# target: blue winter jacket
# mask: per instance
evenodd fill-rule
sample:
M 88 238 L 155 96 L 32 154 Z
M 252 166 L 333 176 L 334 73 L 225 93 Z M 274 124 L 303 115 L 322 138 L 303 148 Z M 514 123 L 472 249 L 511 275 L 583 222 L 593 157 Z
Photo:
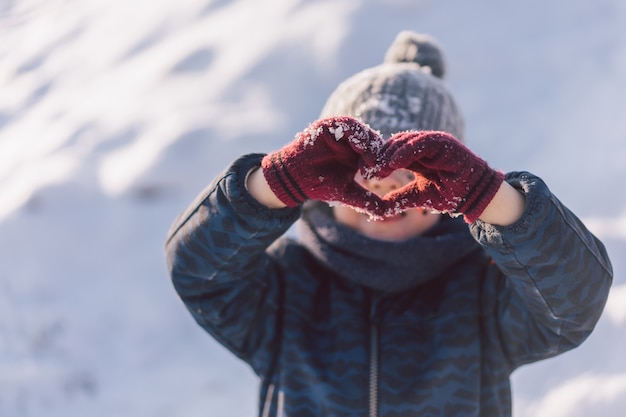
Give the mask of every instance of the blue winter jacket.
M 300 217 L 300 209 L 271 210 L 261 205 L 244 188 L 247 171 L 258 165 L 262 155 L 247 155 L 236 161 L 214 181 L 174 223 L 167 239 L 167 261 L 175 287 L 196 321 L 218 341 L 251 366 L 260 379 L 259 416 L 303 417 L 504 416 L 511 415 L 510 373 L 521 365 L 550 357 L 578 346 L 590 334 L 603 309 L 612 279 L 612 269 L 604 247 L 563 204 L 559 202 L 540 179 L 528 173 L 508 173 L 507 181 L 526 195 L 527 206 L 521 219 L 511 226 L 497 227 L 478 221 L 468 228 L 480 246 L 475 253 L 425 284 L 395 294 L 376 291 L 345 280 L 321 265 L 302 245 L 281 235 Z

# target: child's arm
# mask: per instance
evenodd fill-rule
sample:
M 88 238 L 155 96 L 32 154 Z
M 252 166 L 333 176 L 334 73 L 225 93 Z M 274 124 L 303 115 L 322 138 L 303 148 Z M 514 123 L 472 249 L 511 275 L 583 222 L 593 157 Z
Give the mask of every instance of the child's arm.
M 240 158 L 218 177 L 175 222 L 168 235 L 166 246 L 168 266 L 176 290 L 197 322 L 236 355 L 250 363 L 257 373 L 262 374 L 271 364 L 283 308 L 284 265 L 295 260 L 276 256 L 267 249 L 299 218 L 301 203 L 310 199 L 341 202 L 357 207 L 373 209 L 382 205 L 379 197 L 363 188 L 351 179 L 359 170 L 374 164 L 377 150 L 382 144 L 382 138 L 370 128 L 354 118 L 337 117 L 318 120 L 296 135 L 292 141 L 277 151 L 267 155 L 253 154 Z
M 252 155 L 241 157 L 214 180 L 176 220 L 169 231 L 166 243 L 167 264 L 175 289 L 198 324 L 236 355 L 250 364 L 257 373 L 263 374 L 272 363 L 272 356 L 276 350 L 277 331 L 281 313 L 280 288 L 281 271 L 274 259 L 266 252 L 267 248 L 286 231 L 300 215 L 299 208 L 270 209 L 257 202 L 246 190 L 245 181 L 250 170 L 259 166 L 263 155 Z
M 499 275 L 494 277 L 495 285 L 487 288 L 498 292 L 487 296 L 484 300 L 495 300 L 493 314 L 503 348 L 514 366 L 552 356 L 578 346 L 592 331 L 603 310 L 612 280 L 612 267 L 604 246 L 567 207 L 556 198 L 541 179 L 527 172 L 507 173 L 506 183 L 510 184 L 514 193 L 523 194 L 525 203 L 521 216 L 511 224 L 503 225 L 488 224 L 481 219 L 470 225 L 470 231 L 495 262 Z M 506 212 L 518 208 L 514 194 L 509 195 L 506 186 L 501 201 L 496 200 L 491 208 L 495 214 L 487 212 L 483 219 L 502 219 L 506 217 Z
M 248 176 L 246 184 L 249 193 L 259 202 L 269 208 L 275 209 L 287 207 L 275 194 L 274 194 L 264 177 L 261 169 L 254 169 Z
M 524 195 L 507 183 L 503 182 L 494 197 L 479 217 L 482 221 L 493 225 L 504 226 L 510 225 L 519 220 L 523 213 L 525 206 L 525 199 Z

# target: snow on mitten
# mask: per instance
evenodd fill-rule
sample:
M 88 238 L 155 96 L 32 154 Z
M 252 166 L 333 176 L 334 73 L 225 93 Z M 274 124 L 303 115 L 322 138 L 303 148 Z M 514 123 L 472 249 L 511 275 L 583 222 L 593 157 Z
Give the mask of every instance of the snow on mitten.
M 414 207 L 425 207 L 439 212 L 463 214 L 466 222 L 472 223 L 479 217 L 497 192 L 504 179 L 504 174 L 490 168 L 486 162 L 475 154 L 453 136 L 445 132 L 430 131 L 404 132 L 392 136 L 384 146 L 381 155 L 385 167 L 376 175 L 384 176 L 397 169 L 409 169 L 417 174 L 415 180 L 385 197 L 390 211 L 401 211 Z
M 271 189 L 284 204 L 290 207 L 298 206 L 306 200 L 317 200 L 342 203 L 365 211 L 375 215 L 380 215 L 383 200 L 355 182 L 355 174 L 360 170 L 362 175 L 369 178 L 379 170 L 376 164 L 378 154 L 383 144 L 383 139 L 368 126 L 351 117 L 331 117 L 318 120 L 296 135 L 294 140 L 279 150 L 264 157 L 261 163 L 263 174 Z

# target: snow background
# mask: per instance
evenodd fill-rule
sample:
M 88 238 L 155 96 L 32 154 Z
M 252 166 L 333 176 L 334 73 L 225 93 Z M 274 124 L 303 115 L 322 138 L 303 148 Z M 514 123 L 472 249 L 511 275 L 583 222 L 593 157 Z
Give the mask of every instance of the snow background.
M 616 277 L 609 303 L 595 332 L 582 347 L 554 359 L 521 368 L 513 377 L 515 417 L 623 416 L 626 405 L 626 286 L 623 254 L 626 247 L 626 196 L 621 185 L 626 169 L 626 3 L 621 0 L 524 1 L 346 0 L 130 0 L 0 0 L 0 349 L 0 417 L 53 416 L 183 416 L 253 416 L 256 412 L 256 377 L 195 324 L 174 293 L 165 269 L 163 242 L 168 226 L 202 188 L 233 159 L 244 152 L 275 150 L 317 117 L 327 96 L 340 81 L 362 69 L 379 63 L 398 30 L 409 29 L 432 34 L 444 47 L 448 61 L 448 83 L 466 114 L 469 145 L 499 170 L 529 170 L 543 177 L 554 192 L 604 240 L 612 258 Z

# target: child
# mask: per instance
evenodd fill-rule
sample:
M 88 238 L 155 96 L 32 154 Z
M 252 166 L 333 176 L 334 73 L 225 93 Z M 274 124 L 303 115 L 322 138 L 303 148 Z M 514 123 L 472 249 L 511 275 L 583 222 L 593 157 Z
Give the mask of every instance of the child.
M 225 170 L 174 223 L 167 239 L 167 259 L 174 286 L 196 321 L 211 335 L 249 365 L 260 378 L 259 416 L 305 417 L 338 416 L 511 416 L 510 374 L 521 365 L 551 357 L 578 346 L 590 334 L 603 309 L 612 279 L 611 265 L 603 246 L 548 189 L 541 179 L 527 172 L 499 173 L 464 146 L 463 118 L 443 82 L 444 61 L 437 43 L 425 36 L 403 31 L 392 44 L 382 65 L 363 71 L 342 83 L 329 99 L 320 118 L 281 149 L 268 155 L 252 154 L 241 157 Z M 281 235 L 300 218 L 298 241 Z

